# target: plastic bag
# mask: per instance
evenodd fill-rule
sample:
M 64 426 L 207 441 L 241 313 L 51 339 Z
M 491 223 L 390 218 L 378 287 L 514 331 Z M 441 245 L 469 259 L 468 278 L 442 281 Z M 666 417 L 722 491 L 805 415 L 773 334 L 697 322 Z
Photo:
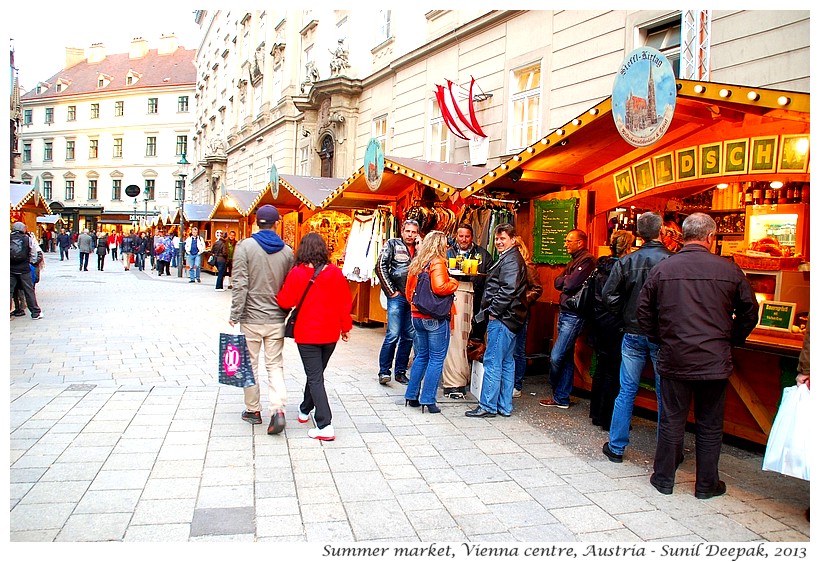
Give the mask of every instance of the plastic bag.
M 256 384 L 254 379 L 250 356 L 244 334 L 238 334 L 220 333 L 219 340 L 219 383 L 243 388 L 252 386 Z
M 810 391 L 806 384 L 783 389 L 783 397 L 769 436 L 762 466 L 763 470 L 778 472 L 782 474 L 810 481 L 810 437 L 812 429 L 812 424 L 810 406 Z

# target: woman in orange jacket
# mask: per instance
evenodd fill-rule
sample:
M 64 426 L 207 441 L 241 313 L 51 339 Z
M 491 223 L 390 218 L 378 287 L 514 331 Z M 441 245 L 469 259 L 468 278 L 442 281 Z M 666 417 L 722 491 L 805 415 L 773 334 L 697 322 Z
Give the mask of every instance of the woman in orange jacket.
M 410 300 L 412 322 L 415 329 L 414 345 L 415 355 L 405 396 L 407 406 L 419 407 L 431 413 L 441 413 L 436 403 L 436 396 L 449 344 L 452 312 L 444 318 L 435 318 L 420 312 L 414 303 L 419 274 L 424 270 L 429 273 L 432 292 L 440 296 L 452 295 L 458 289 L 458 280 L 450 277 L 447 265 L 446 254 L 449 247 L 447 237 L 442 231 L 431 231 L 424 237 L 408 269 L 406 292 Z

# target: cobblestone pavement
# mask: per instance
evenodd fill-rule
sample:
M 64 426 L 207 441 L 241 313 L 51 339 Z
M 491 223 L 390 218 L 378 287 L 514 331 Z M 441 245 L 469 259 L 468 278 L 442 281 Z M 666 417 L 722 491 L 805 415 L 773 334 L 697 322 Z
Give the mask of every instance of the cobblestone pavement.
M 216 383 L 218 332 L 226 330 L 231 291 L 214 292 L 214 277 L 204 273 L 201 285 L 181 279 L 125 270 L 109 259 L 105 271 L 78 272 L 76 251 L 68 263 L 49 253 L 37 294 L 45 319 L 15 318 L 10 321 L 10 538 L 11 542 L 116 541 L 136 542 L 235 541 L 280 541 L 323 544 L 354 541 L 439 542 L 684 542 L 809 541 L 809 525 L 803 516 L 809 501 L 809 483 L 760 470 L 761 453 L 725 446 L 720 466 L 729 493 L 704 502 L 693 497 L 694 465 L 691 434 L 673 495 L 659 495 L 649 484 L 654 423 L 635 418 L 634 442 L 623 464 L 612 464 L 599 452 L 606 435 L 589 424 L 584 398 L 568 411 L 548 411 L 536 405 L 545 388 L 543 377 L 529 380 L 511 418 L 470 419 L 463 416 L 471 401 L 441 401 L 443 415 L 430 415 L 404 406 L 402 385 L 379 386 L 374 373 L 384 328 L 354 327 L 349 344 L 340 342 L 327 370 L 327 385 L 338 439 L 332 443 L 309 440 L 306 425 L 295 421 L 305 379 L 294 342 L 285 342 L 286 380 L 291 403 L 284 434 L 268 437 L 265 424 L 251 427 L 238 417 L 243 408 L 242 391 Z

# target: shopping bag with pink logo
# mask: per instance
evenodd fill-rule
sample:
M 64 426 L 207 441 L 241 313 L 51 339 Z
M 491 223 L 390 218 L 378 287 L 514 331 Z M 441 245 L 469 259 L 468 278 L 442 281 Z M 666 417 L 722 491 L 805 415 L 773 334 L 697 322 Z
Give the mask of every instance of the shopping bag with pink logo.
M 219 340 L 219 383 L 243 388 L 255 385 L 250 356 L 244 334 L 238 334 L 220 333 Z

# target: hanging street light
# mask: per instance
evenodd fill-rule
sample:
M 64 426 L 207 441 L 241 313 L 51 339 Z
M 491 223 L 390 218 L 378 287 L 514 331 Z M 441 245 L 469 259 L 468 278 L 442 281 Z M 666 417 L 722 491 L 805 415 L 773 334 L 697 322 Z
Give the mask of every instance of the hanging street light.
M 179 242 L 178 269 L 178 277 L 182 278 L 183 274 L 185 259 L 184 228 L 184 216 L 185 184 L 187 177 L 189 163 L 186 158 L 186 154 L 183 153 L 180 160 L 177 164 L 181 167 L 180 180 L 180 184 L 178 196 L 179 202 L 178 208 L 179 212 L 179 230 L 178 234 Z

